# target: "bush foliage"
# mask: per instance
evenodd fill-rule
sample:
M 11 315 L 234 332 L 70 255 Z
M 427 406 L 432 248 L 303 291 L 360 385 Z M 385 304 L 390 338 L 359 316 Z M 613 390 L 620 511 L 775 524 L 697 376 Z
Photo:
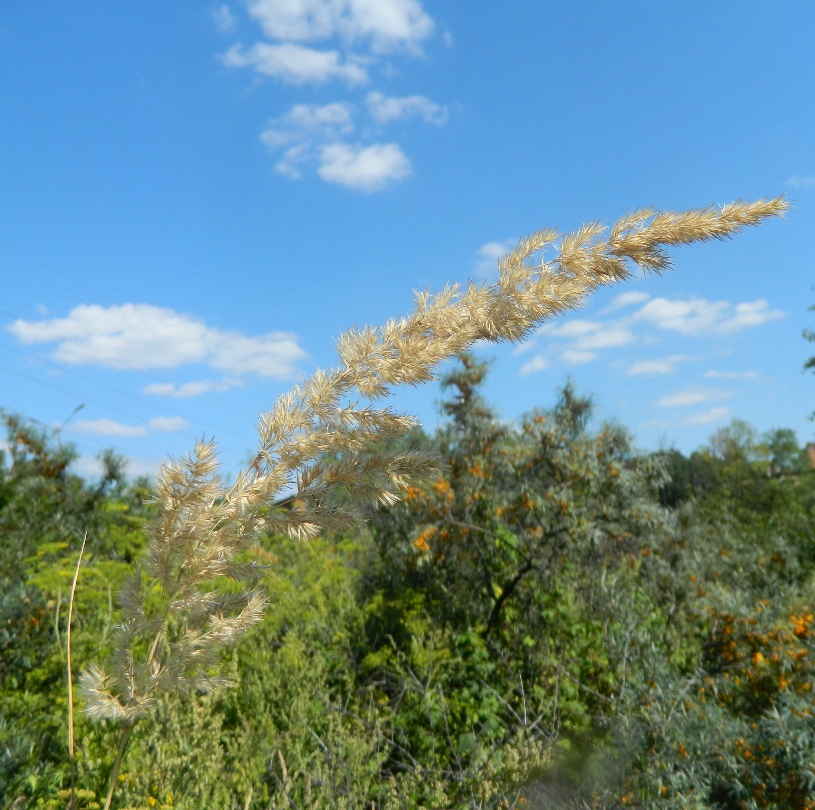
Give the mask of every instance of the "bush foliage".
M 236 647 L 223 653 L 222 672 L 236 686 L 209 694 L 165 693 L 148 719 L 136 727 L 119 776 L 116 806 L 136 808 L 363 808 L 632 807 L 745 809 L 815 807 L 815 600 L 813 595 L 815 482 L 808 459 L 789 430 L 762 435 L 736 421 L 688 457 L 675 450 L 643 454 L 620 424 L 594 424 L 591 402 L 567 385 L 555 406 L 511 423 L 500 420 L 478 394 L 487 366 L 465 354 L 445 380 L 447 422 L 432 436 L 416 430 L 390 448 L 395 452 L 432 451 L 443 458 L 442 472 L 389 509 L 370 509 L 368 527 L 304 541 L 269 534 L 252 553 L 270 567 L 261 586 L 270 610 Z M 70 796 L 66 737 L 65 636 L 68 594 L 81 538 L 89 537 L 75 608 L 73 654 L 79 670 L 110 645 L 118 618 L 117 590 L 146 547 L 142 526 L 153 518 L 145 482 L 125 480 L 120 460 L 107 453 L 102 478 L 92 485 L 71 473 L 72 449 L 18 418 L 7 415 L 8 449 L 0 474 L 0 808 L 65 807 Z M 77 720 L 77 807 L 100 806 L 116 748 L 116 728 Z M 225 580 L 215 584 L 225 594 L 237 588 Z

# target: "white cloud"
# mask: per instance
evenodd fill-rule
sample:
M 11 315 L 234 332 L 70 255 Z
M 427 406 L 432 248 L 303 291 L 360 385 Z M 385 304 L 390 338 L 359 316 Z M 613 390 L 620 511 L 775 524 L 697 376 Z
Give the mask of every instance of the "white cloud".
M 479 258 L 476 267 L 476 271 L 479 275 L 492 276 L 497 275 L 498 263 L 502 257 L 516 246 L 518 240 L 506 240 L 502 242 L 494 241 L 485 243 L 478 249 L 477 254 Z
M 380 191 L 391 183 L 408 177 L 412 172 L 411 162 L 396 143 L 374 144 L 364 147 L 338 143 L 325 146 L 321 150 L 318 174 L 323 180 L 368 192 Z
M 352 86 L 366 83 L 369 79 L 367 73 L 357 60 L 344 60 L 339 52 L 335 50 L 322 51 L 291 43 L 272 44 L 266 43 L 258 43 L 247 50 L 238 45 L 233 46 L 223 56 L 224 65 L 239 68 L 250 67 L 260 74 L 280 79 L 287 83 L 296 85 L 321 83 L 335 79 L 341 80 Z
M 704 299 L 676 300 L 658 298 L 649 301 L 631 317 L 632 322 L 642 322 L 651 324 L 663 330 L 675 331 L 688 336 L 731 333 L 750 326 L 755 326 L 784 317 L 785 313 L 779 310 L 772 310 L 764 299 L 734 305 L 726 301 L 711 302 Z
M 658 359 L 639 361 L 630 365 L 626 372 L 628 376 L 643 375 L 672 374 L 679 363 L 691 359 L 685 355 L 673 355 L 671 356 Z
M 211 392 L 222 392 L 244 385 L 240 379 L 232 378 L 227 378 L 222 380 L 193 381 L 177 385 L 173 383 L 152 383 L 143 388 L 143 393 L 148 395 L 165 396 L 176 398 L 188 398 L 202 395 Z
M 546 370 L 551 364 L 549 360 L 542 356 L 537 356 L 526 363 L 522 366 L 519 372 L 519 376 L 526 376 L 534 373 L 538 373 Z
M 125 457 L 126 471 L 129 476 L 147 476 L 151 478 L 155 476 L 163 460 L 133 457 Z M 98 458 L 89 456 L 80 456 L 71 463 L 71 469 L 74 473 L 87 478 L 99 478 L 104 472 L 103 466 Z
M 141 437 L 147 435 L 148 430 L 145 426 L 124 424 L 110 419 L 103 418 L 92 420 L 77 420 L 66 429 L 71 432 L 94 435 L 124 438 Z
M 374 52 L 386 53 L 401 50 L 418 54 L 420 43 L 430 35 L 434 26 L 433 20 L 425 13 L 420 3 L 415 0 L 256 0 L 250 4 L 250 14 L 260 22 L 267 36 L 275 40 L 308 41 L 319 40 L 337 36 L 349 41 L 368 40 Z
M 296 375 L 293 361 L 307 358 L 306 353 L 298 346 L 295 335 L 277 332 L 257 337 L 248 337 L 235 332 L 220 332 L 209 362 L 213 368 L 223 372 L 236 375 L 249 374 L 280 379 L 288 379 Z
M 790 177 L 787 182 L 787 185 L 793 188 L 804 189 L 815 188 L 815 175 L 807 176 L 800 176 L 796 174 Z
M 672 300 L 661 298 L 652 299 L 645 292 L 631 291 L 615 297 L 602 314 L 634 306 L 635 310 L 629 314 L 610 320 L 573 319 L 565 322 L 547 323 L 538 330 L 537 337 L 550 339 L 549 354 L 557 353 L 562 361 L 569 364 L 589 363 L 599 358 L 601 352 L 630 345 L 636 342 L 653 342 L 658 339 L 647 327 L 676 332 L 687 337 L 699 337 L 730 334 L 784 317 L 786 313 L 770 307 L 764 300 L 736 303 L 725 301 L 711 302 L 704 299 Z M 666 357 L 629 363 L 625 373 L 630 376 L 665 374 L 673 373 L 679 363 L 693 358 L 687 355 L 677 353 Z M 488 243 L 482 250 L 484 254 L 491 253 L 495 256 L 506 246 L 499 243 Z
M 347 144 L 342 139 L 354 131 L 354 106 L 344 102 L 334 102 L 326 105 L 296 105 L 286 114 L 269 122 L 269 128 L 262 133 L 261 138 L 271 150 L 286 149 L 274 168 L 280 173 L 292 179 L 300 179 L 304 166 L 316 163 L 318 176 L 326 181 L 369 192 L 381 191 L 393 182 L 410 176 L 412 168 L 409 160 L 397 143 Z M 379 94 L 384 103 L 392 101 L 410 101 L 403 99 L 386 99 Z
M 448 107 L 440 105 L 421 95 L 416 95 L 404 97 L 387 97 L 382 93 L 374 91 L 369 93 L 366 98 L 366 103 L 371 117 L 378 123 L 383 124 L 414 117 L 420 118 L 427 123 L 439 126 L 443 125 L 447 122 L 449 115 Z
M 716 407 L 705 412 L 694 414 L 685 418 L 680 422 L 680 426 L 707 424 L 723 421 L 730 416 L 730 409 L 727 407 Z
M 270 76 L 292 85 L 321 84 L 335 79 L 352 86 L 367 84 L 372 67 L 390 69 L 382 54 L 422 55 L 421 45 L 433 32 L 434 22 L 418 0 L 248 0 L 249 15 L 259 23 L 267 39 L 249 46 L 235 44 L 221 56 L 227 67 L 249 68 L 262 75 Z M 322 180 L 366 191 L 377 191 L 412 174 L 410 161 L 396 143 L 347 143 L 345 137 L 354 129 L 352 105 L 339 101 L 326 106 L 296 105 L 289 114 L 272 122 L 260 137 L 270 149 L 282 152 L 274 169 L 290 179 L 301 179 L 304 165 L 315 167 Z M 365 102 L 372 121 L 381 126 L 414 117 L 439 127 L 448 120 L 449 109 L 420 94 L 390 98 L 380 92 L 370 92 Z M 224 26 L 235 23 L 226 4 L 215 12 L 216 21 Z M 323 113 L 315 118 L 305 114 Z
M 177 432 L 186 428 L 189 424 L 188 420 L 179 416 L 174 417 L 157 417 L 148 421 L 147 426 L 148 430 L 167 432 Z
M 670 426 L 669 423 L 662 419 L 656 418 L 651 418 L 639 424 L 638 427 L 641 429 L 652 429 L 660 427 L 666 427 Z
M 576 348 L 581 349 L 604 349 L 620 347 L 634 342 L 634 335 L 629 329 L 622 325 L 618 324 L 600 324 L 598 329 L 593 332 L 582 336 L 577 340 Z
M 649 294 L 643 292 L 631 291 L 616 296 L 612 300 L 609 306 L 602 312 L 605 314 L 636 304 L 646 301 L 650 298 Z
M 596 352 L 584 351 L 573 349 L 563 351 L 561 358 L 565 363 L 574 365 L 585 364 L 596 360 L 599 356 Z
M 579 319 L 575 319 L 560 325 L 553 325 L 544 328 L 548 333 L 556 337 L 574 339 L 574 348 L 580 350 L 604 349 L 626 345 L 634 341 L 634 335 L 625 325 L 619 322 L 601 322 Z
M 305 164 L 316 161 L 319 149 L 324 144 L 338 142 L 342 136 L 350 134 L 354 129 L 353 108 L 350 104 L 342 102 L 335 102 L 324 105 L 297 104 L 286 114 L 269 122 L 269 128 L 261 134 L 261 140 L 272 150 L 288 147 L 275 167 L 276 171 L 293 179 L 299 179 L 301 175 L 300 167 Z
M 554 348 L 561 352 L 560 359 L 567 364 L 584 364 L 598 359 L 600 350 L 622 347 L 631 343 L 636 339 L 633 334 L 623 321 L 600 322 L 581 319 L 574 319 L 563 323 L 549 323 L 538 329 L 538 334 L 547 336 L 566 343 Z
M 24 344 L 58 343 L 52 357 L 70 365 L 92 364 L 123 370 L 171 369 L 186 364 L 208 363 L 211 367 L 230 375 L 253 374 L 287 380 L 296 376 L 295 362 L 307 358 L 295 335 L 279 332 L 253 337 L 208 326 L 199 319 L 164 308 L 143 304 L 126 304 L 117 306 L 80 305 L 74 308 L 67 317 L 38 321 L 17 320 L 7 328 Z
M 122 438 L 134 438 L 146 436 L 150 431 L 171 432 L 177 432 L 187 427 L 190 423 L 182 417 L 157 417 L 148 421 L 146 425 L 132 425 L 119 422 L 111 419 L 103 418 L 92 420 L 79 420 L 69 425 L 66 430 L 75 433 Z
M 324 105 L 297 104 L 285 115 L 273 122 L 273 126 L 262 134 L 263 139 L 269 146 L 281 146 L 298 139 L 305 133 L 318 132 L 324 137 L 338 138 L 340 134 L 345 135 L 353 131 L 353 109 L 350 104 L 342 102 L 335 102 Z
M 579 319 L 575 319 L 561 324 L 546 325 L 541 331 L 558 338 L 570 339 L 574 343 L 570 348 L 577 351 L 590 351 L 618 347 L 630 344 L 635 339 L 633 333 L 621 322 L 601 322 Z
M 218 31 L 223 34 L 229 34 L 234 32 L 236 25 L 234 17 L 229 7 L 225 4 L 220 6 L 212 11 L 212 16 Z
M 693 388 L 660 397 L 656 404 L 660 407 L 681 407 L 719 400 L 729 396 L 729 392 L 713 389 Z
M 703 376 L 710 379 L 718 379 L 735 380 L 739 379 L 750 380 L 758 379 L 760 375 L 757 371 L 750 370 L 741 372 L 727 371 L 719 371 L 711 370 L 706 372 L 705 372 Z

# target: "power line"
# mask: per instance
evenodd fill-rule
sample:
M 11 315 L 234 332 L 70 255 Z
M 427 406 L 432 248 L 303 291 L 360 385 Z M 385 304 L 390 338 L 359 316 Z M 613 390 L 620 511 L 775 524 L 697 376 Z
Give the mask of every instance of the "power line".
M 129 392 L 124 391 L 99 380 L 95 380 L 71 369 L 65 369 L 58 364 L 41 357 L 30 354 L 11 346 L 0 344 L 0 349 L 16 353 L 26 359 L 50 366 L 91 385 L 100 387 L 120 396 L 136 401 L 141 405 L 145 404 L 141 398 Z M 85 399 L 101 408 L 114 411 L 129 418 L 140 422 L 144 420 L 144 416 L 138 416 L 120 407 L 105 404 L 56 385 L 39 377 L 1 365 L 2 369 L 50 387 L 80 399 Z M 239 434 L 222 426 L 217 426 L 206 420 L 195 419 L 197 421 L 219 433 L 225 433 L 240 438 Z M 181 435 L 192 436 L 188 432 Z

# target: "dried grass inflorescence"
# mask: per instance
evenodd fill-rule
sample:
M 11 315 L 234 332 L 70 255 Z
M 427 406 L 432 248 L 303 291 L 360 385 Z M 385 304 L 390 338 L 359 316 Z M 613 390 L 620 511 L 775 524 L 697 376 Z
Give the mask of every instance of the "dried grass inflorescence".
M 471 347 L 477 340 L 519 341 L 546 319 L 579 305 L 596 288 L 628 278 L 632 264 L 649 271 L 662 271 L 671 264 L 665 248 L 727 237 L 788 209 L 783 197 L 675 213 L 644 209 L 625 216 L 608 231 L 594 222 L 568 235 L 545 229 L 528 237 L 499 261 L 499 279 L 493 284 L 450 285 L 437 294 L 418 293 L 414 313 L 376 328 L 348 330 L 338 341 L 339 367 L 319 372 L 281 398 L 259 420 L 260 447 L 253 462 L 229 488 L 218 475 L 215 443 L 200 441 L 191 456 L 165 464 L 155 485 L 160 518 L 152 528 L 148 557 L 121 594 L 122 617 L 109 670 L 91 668 L 81 677 L 86 711 L 93 718 L 123 722 L 127 729 L 153 706 L 161 692 L 180 689 L 212 690 L 223 682 L 214 674 L 219 653 L 264 616 L 264 596 L 252 588 L 236 593 L 213 588 L 221 577 L 248 584 L 263 576 L 263 567 L 240 559 L 262 533 L 283 533 L 306 540 L 325 530 L 349 530 L 361 521 L 360 505 L 394 503 L 409 484 L 435 470 L 435 459 L 425 453 L 389 451 L 389 442 L 411 430 L 416 421 L 377 404 L 398 384 L 419 384 L 433 379 L 439 364 Z M 301 509 L 275 509 L 275 498 L 295 488 Z

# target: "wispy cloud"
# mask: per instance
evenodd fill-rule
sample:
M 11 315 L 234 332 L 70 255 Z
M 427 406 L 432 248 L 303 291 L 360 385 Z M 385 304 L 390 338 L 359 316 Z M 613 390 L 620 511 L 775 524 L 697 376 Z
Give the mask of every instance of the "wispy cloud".
M 665 375 L 674 373 L 679 363 L 689 360 L 690 356 L 677 354 L 662 358 L 648 360 L 638 361 L 630 365 L 626 370 L 626 374 L 630 376 L 645 375 Z
M 366 98 L 366 104 L 372 119 L 379 124 L 383 124 L 413 118 L 419 118 L 429 124 L 440 126 L 444 125 L 449 117 L 449 110 L 446 106 L 440 105 L 421 95 L 415 95 L 404 97 L 388 97 L 378 91 L 369 92 Z
M 663 396 L 655 403 L 660 407 L 683 407 L 720 400 L 729 396 L 731 392 L 715 389 L 691 388 Z
M 200 319 L 166 308 L 129 303 L 117 306 L 80 305 L 71 310 L 67 317 L 35 321 L 18 320 L 7 327 L 23 344 L 56 343 L 52 358 L 70 365 L 95 365 L 122 370 L 172 369 L 188 364 L 207 364 L 212 368 L 234 378 L 249 374 L 280 379 L 296 377 L 296 363 L 308 356 L 291 333 L 273 332 L 258 337 L 208 326 Z
M 751 370 L 736 372 L 738 371 L 722 371 L 710 370 L 704 373 L 703 377 L 710 379 L 740 380 L 753 380 L 758 379 L 760 375 L 757 371 Z
M 169 382 L 165 383 L 151 383 L 142 390 L 144 394 L 156 396 L 165 396 L 173 398 L 190 398 L 213 392 L 223 392 L 243 385 L 243 381 L 237 378 L 227 378 L 222 380 L 195 381 L 179 384 Z
M 636 291 L 631 291 L 615 296 L 612 300 L 609 306 L 604 309 L 601 314 L 607 314 L 648 300 L 651 296 L 647 293 Z
M 182 430 L 189 425 L 188 419 L 178 416 L 172 417 L 157 417 L 148 421 L 147 428 L 152 431 L 175 432 Z
M 680 426 L 704 425 L 724 421 L 730 416 L 731 412 L 728 407 L 720 406 L 722 407 L 715 407 L 707 411 L 691 415 L 681 420 Z
M 302 175 L 301 167 L 318 161 L 319 150 L 327 144 L 335 143 L 354 131 L 354 109 L 351 104 L 340 102 L 335 102 L 324 105 L 295 105 L 287 114 L 271 121 L 268 128 L 261 134 L 261 140 L 272 150 L 285 149 L 282 157 L 275 167 L 276 171 L 293 179 L 299 179 Z
M 159 417 L 152 419 L 145 425 L 132 425 L 119 422 L 111 419 L 103 418 L 92 420 L 78 420 L 70 425 L 67 430 L 74 433 L 121 438 L 134 438 L 146 436 L 150 432 L 158 431 L 163 432 L 177 432 L 187 427 L 189 423 L 185 418 L 177 417 Z
M 77 420 L 67 428 L 68 432 L 122 438 L 142 437 L 148 435 L 148 429 L 142 425 L 132 425 L 121 423 L 111 419 L 102 418 L 93 420 Z
M 497 274 L 498 266 L 498 261 L 507 253 L 515 247 L 518 239 L 501 241 L 491 241 L 484 244 L 478 249 L 477 254 L 478 259 L 475 269 L 476 273 L 480 276 L 493 276 Z
M 533 358 L 522 366 L 519 372 L 520 377 L 544 371 L 552 364 L 550 360 L 542 356 L 538 356 Z
M 218 31 L 222 34 L 232 34 L 236 28 L 236 21 L 228 5 L 223 4 L 212 10 L 212 16 Z
M 143 476 L 152 477 L 158 472 L 162 462 L 162 458 L 146 458 L 125 456 L 125 461 L 127 473 L 132 476 Z M 95 478 L 101 476 L 104 472 L 104 468 L 99 458 L 88 456 L 81 456 L 71 463 L 71 469 L 74 473 L 87 478 Z
M 344 59 L 337 50 L 322 51 L 292 43 L 271 44 L 267 43 L 258 43 L 247 49 L 239 45 L 232 46 L 223 56 L 225 66 L 238 68 L 251 67 L 259 74 L 276 78 L 293 85 L 318 84 L 335 79 L 343 81 L 352 86 L 368 83 L 368 74 L 359 62 L 352 59 Z
M 599 351 L 624 346 L 634 342 L 635 336 L 623 322 L 617 321 L 604 322 L 581 319 L 575 319 L 564 323 L 550 323 L 540 329 L 539 333 L 555 341 L 552 350 L 559 354 L 560 360 L 567 364 L 586 364 L 599 358 Z
M 575 349 L 567 349 L 561 353 L 561 360 L 568 365 L 579 365 L 586 364 L 598 359 L 599 355 L 597 352 Z
M 733 303 L 726 301 L 712 302 L 702 298 L 680 299 L 652 298 L 644 292 L 632 291 L 616 296 L 607 308 L 600 312 L 600 316 L 630 308 L 634 310 L 612 319 L 574 319 L 569 321 L 546 324 L 537 331 L 537 339 L 549 339 L 546 357 L 558 357 L 564 364 L 585 364 L 599 359 L 603 352 L 637 343 L 641 345 L 658 340 L 658 331 L 677 333 L 687 338 L 722 337 L 749 328 L 757 327 L 784 317 L 785 312 L 771 307 L 767 301 L 760 299 L 750 302 Z M 666 357 L 629 362 L 625 373 L 630 376 L 668 374 L 673 373 L 681 362 L 692 359 L 689 355 L 677 353 Z M 535 340 L 526 343 L 514 353 L 519 354 L 535 345 Z M 488 243 L 498 254 L 500 243 Z M 723 371 L 721 379 L 736 379 L 742 377 L 727 377 Z M 720 372 L 711 372 L 711 378 Z
M 805 176 L 794 174 L 788 179 L 787 184 L 789 187 L 799 189 L 806 189 L 815 188 L 815 175 Z

